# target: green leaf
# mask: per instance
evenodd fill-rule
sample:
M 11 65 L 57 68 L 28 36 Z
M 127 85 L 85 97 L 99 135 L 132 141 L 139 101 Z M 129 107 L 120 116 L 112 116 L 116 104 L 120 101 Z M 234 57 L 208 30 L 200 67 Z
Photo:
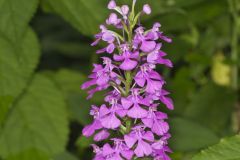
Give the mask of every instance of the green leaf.
M 67 152 L 63 152 L 63 153 L 57 155 L 54 159 L 55 160 L 77 160 L 79 159 L 70 153 L 66 151 Z
M 88 100 L 86 99 L 87 95 L 86 91 L 81 90 L 80 86 L 86 81 L 87 81 L 87 77 L 84 75 L 76 71 L 67 69 L 62 69 L 57 72 L 48 74 L 56 82 L 63 92 L 66 98 L 68 105 L 69 112 L 72 119 L 77 121 L 84 125 L 89 123 L 91 122 L 91 118 L 89 114 L 90 109 L 91 105 L 95 104 L 96 105 L 102 104 L 103 100 L 103 95 L 101 92 L 95 95 L 92 99 Z
M 50 158 L 47 154 L 43 152 L 36 149 L 27 149 L 29 150 L 25 150 L 20 153 L 13 155 L 11 155 L 5 159 L 3 160 L 29 160 L 33 158 L 34 156 L 34 160 L 49 160 Z
M 44 7 L 45 6 L 49 6 L 44 8 L 52 9 L 51 10 L 51 11 L 56 13 L 63 17 L 64 19 L 70 23 L 82 33 L 82 34 L 87 35 L 91 35 L 91 36 L 97 32 L 98 32 L 99 25 L 102 24 L 107 17 L 107 7 L 106 9 L 107 4 L 106 2 L 94 0 L 87 0 L 89 1 L 83 0 L 43 0 Z
M 230 138 L 226 138 L 221 140 L 220 143 L 202 151 L 194 157 L 193 158 L 192 160 L 239 160 L 240 158 L 240 135 L 236 135 L 236 136 Z
M 11 96 L 12 101 L 20 94 L 25 87 L 38 63 L 39 58 L 40 54 L 38 41 L 34 32 L 29 28 L 21 41 L 14 45 L 4 38 L 0 36 L 0 96 L 4 99 Z M 0 110 L 3 111 L 1 116 L 0 121 L 4 119 L 4 114 L 6 114 L 8 109 L 12 104 L 6 99 L 7 102 L 0 103 Z
M 207 146 L 212 145 L 218 142 L 218 138 L 215 134 L 215 133 L 208 129 L 193 121 L 181 118 L 173 118 L 170 120 L 171 132 L 173 137 L 170 141 L 170 144 L 173 149 L 177 151 L 192 151 L 203 148 Z
M 19 158 L 22 160 L 39 159 L 39 154 L 35 154 L 31 152 L 27 152 L 25 151 L 33 150 L 38 152 L 43 153 L 50 157 L 65 150 L 65 146 L 67 141 L 68 130 L 68 126 L 66 110 L 65 105 L 64 98 L 61 93 L 54 84 L 50 80 L 45 77 L 41 75 L 35 75 L 30 85 L 27 89 L 21 96 L 14 104 L 5 123 L 2 131 L 0 137 L 0 154 L 4 159 L 10 157 L 23 154 L 23 158 Z
M 10 109 L 10 104 L 12 103 L 13 99 L 11 96 L 0 96 L 0 130 L 2 125 L 4 121 L 4 118 L 5 120 L 9 107 Z
M 1 0 L 0 3 L 0 35 L 2 35 L 13 42 L 19 43 L 21 39 L 24 34 L 24 33 L 28 28 L 28 24 L 33 15 L 37 8 L 38 4 L 38 0 Z
M 227 88 L 218 86 L 212 83 L 208 83 L 208 84 L 202 87 L 192 98 L 190 104 L 185 111 L 185 116 L 202 124 L 216 132 L 216 133 L 223 134 L 229 130 L 229 121 L 231 120 L 231 116 L 234 105 L 234 103 L 236 99 L 236 97 L 233 91 Z

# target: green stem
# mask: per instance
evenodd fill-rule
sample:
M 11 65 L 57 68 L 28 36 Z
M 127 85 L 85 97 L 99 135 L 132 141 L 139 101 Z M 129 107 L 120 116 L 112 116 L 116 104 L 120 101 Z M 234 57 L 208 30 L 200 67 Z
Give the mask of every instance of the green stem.
M 129 94 L 132 82 L 132 76 L 131 78 L 132 74 L 131 76 L 131 71 L 126 71 L 125 73 L 126 81 L 125 90 L 127 91 L 125 91 L 128 96 Z
M 236 91 L 237 91 L 239 86 L 238 85 L 238 63 L 237 65 L 238 57 L 238 12 L 236 6 L 237 8 L 237 0 L 229 0 L 229 7 L 232 18 L 233 24 L 232 30 L 231 47 L 231 60 L 233 61 L 232 70 L 232 88 Z

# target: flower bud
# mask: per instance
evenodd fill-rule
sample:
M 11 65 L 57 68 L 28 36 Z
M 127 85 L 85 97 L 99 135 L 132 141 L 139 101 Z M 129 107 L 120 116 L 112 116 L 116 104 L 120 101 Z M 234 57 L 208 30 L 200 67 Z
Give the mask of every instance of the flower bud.
M 111 0 L 108 5 L 108 9 L 114 9 L 116 6 L 116 4 L 115 0 Z
M 118 23 L 118 19 L 116 14 L 115 13 L 111 13 L 109 17 L 106 22 L 108 25 L 112 25 L 110 24 L 116 25 Z
M 149 15 L 150 13 L 151 15 L 151 7 L 147 4 L 146 3 L 143 7 L 143 12 Z
M 129 11 L 129 7 L 127 5 L 123 5 L 121 8 L 122 13 L 123 15 L 127 15 Z

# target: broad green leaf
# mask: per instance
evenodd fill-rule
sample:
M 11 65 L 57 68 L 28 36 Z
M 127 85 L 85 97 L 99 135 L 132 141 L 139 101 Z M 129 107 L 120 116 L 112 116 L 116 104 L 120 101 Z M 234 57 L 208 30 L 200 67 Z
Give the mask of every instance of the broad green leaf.
M 45 153 L 34 148 L 32 149 L 25 150 L 20 153 L 13 155 L 11 155 L 5 159 L 3 160 L 29 160 L 33 158 L 34 156 L 34 160 L 50 160 L 50 157 Z
M 0 135 L 0 155 L 4 158 L 13 157 L 20 154 L 25 155 L 20 160 L 39 159 L 39 155 L 31 152 L 25 152 L 30 150 L 34 150 L 45 153 L 47 156 L 51 157 L 58 153 L 63 152 L 67 141 L 68 130 L 67 117 L 65 105 L 64 98 L 61 93 L 54 84 L 54 83 L 47 78 L 41 75 L 35 75 L 30 85 L 13 106 L 5 123 L 2 131 Z
M 208 129 L 193 121 L 181 118 L 172 118 L 170 121 L 171 131 L 173 138 L 170 140 L 170 144 L 173 149 L 177 151 L 192 151 L 206 147 L 210 145 L 212 145 L 218 142 L 218 138 L 215 134 L 215 133 Z
M 79 159 L 70 153 L 66 151 L 67 152 L 63 152 L 63 153 L 57 155 L 54 159 L 55 160 L 77 160 Z
M 10 109 L 10 104 L 12 103 L 13 99 L 11 96 L 0 96 L 0 130 L 2 125 L 4 121 L 4 118 L 5 120 L 9 107 Z M 0 131 L 1 133 L 1 129 Z
M 229 130 L 229 123 L 236 98 L 236 97 L 233 91 L 232 91 L 227 88 L 218 86 L 212 83 L 209 83 L 201 88 L 198 93 L 193 96 L 191 100 L 190 104 L 184 112 L 186 116 L 193 120 L 194 120 L 208 127 L 217 133 L 219 133 L 223 134 Z
M 107 12 L 108 12 L 106 7 L 107 3 L 102 1 L 92 0 L 87 0 L 89 1 L 83 0 L 43 0 L 44 6 L 48 6 L 47 8 L 63 17 L 64 19 L 70 23 L 82 33 L 82 34 L 87 35 L 92 35 L 97 33 L 99 29 L 98 28 L 99 25 L 102 24 L 107 17 Z
M 230 138 L 226 138 L 221 140 L 220 143 L 202 151 L 194 157 L 193 158 L 192 160 L 239 160 L 240 158 L 240 135 L 236 135 L 236 136 Z
M 38 41 L 35 35 L 32 30 L 28 29 L 28 30 L 24 37 L 21 41 L 19 41 L 18 45 L 14 45 L 2 37 L 0 37 L 0 96 L 11 96 L 15 98 L 15 97 L 19 95 L 29 79 L 32 74 L 38 63 L 39 58 L 40 54 Z
M 81 90 L 80 86 L 86 81 L 87 81 L 87 77 L 84 75 L 76 71 L 72 70 L 64 69 L 62 69 L 58 71 L 59 72 L 49 74 L 55 81 L 61 89 L 63 92 L 65 96 L 68 103 L 68 107 L 70 112 L 71 118 L 74 120 L 76 120 L 82 124 L 87 124 L 91 122 L 91 118 L 89 114 L 90 109 L 91 105 L 98 105 L 102 103 L 103 101 L 103 94 L 101 93 L 96 94 L 92 99 L 88 100 L 86 99 L 87 95 L 86 91 Z
M 33 15 L 37 8 L 38 4 L 38 0 L 1 0 L 0 3 L 0 35 L 2 35 L 13 42 L 17 42 L 16 43 L 20 42 L 22 37 L 24 33 L 27 29 L 28 28 L 28 24 Z

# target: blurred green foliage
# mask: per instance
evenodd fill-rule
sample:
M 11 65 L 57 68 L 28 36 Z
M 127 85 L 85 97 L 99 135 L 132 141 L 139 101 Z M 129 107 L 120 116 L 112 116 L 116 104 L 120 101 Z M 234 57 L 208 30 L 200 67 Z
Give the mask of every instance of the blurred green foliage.
M 104 92 L 95 95 L 93 99 L 87 101 L 85 91 L 80 91 L 80 86 L 86 79 L 92 68 L 92 63 L 99 63 L 99 57 L 94 53 L 97 48 L 93 48 L 89 45 L 93 40 L 93 35 L 99 31 L 98 26 L 105 21 L 109 13 L 106 7 L 109 0 L 0 0 L 0 159 L 7 160 L 91 160 L 92 152 L 89 146 L 93 139 L 87 139 L 81 136 L 81 130 L 83 126 L 89 123 L 91 119 L 88 113 L 91 104 L 102 104 Z M 240 128 L 239 88 L 232 86 L 233 76 L 238 79 L 238 85 L 240 77 L 232 74 L 232 68 L 239 68 L 239 58 L 233 58 L 234 53 L 239 55 L 240 47 L 239 43 L 240 31 L 240 2 L 235 0 L 138 0 L 137 7 L 140 11 L 142 4 L 147 3 L 152 4 L 153 15 L 143 17 L 142 23 L 149 28 L 156 20 L 162 24 L 162 30 L 173 39 L 173 44 L 165 44 L 164 49 L 175 64 L 173 71 L 166 70 L 160 66 L 159 71 L 165 76 L 175 104 L 175 110 L 169 113 L 172 137 L 170 145 L 174 152 L 171 156 L 175 160 L 190 160 L 194 156 L 193 160 L 240 160 L 240 136 L 236 136 L 219 141 L 221 138 L 236 135 Z M 116 2 L 131 4 L 131 0 L 119 0 Z M 199 153 L 199 151 L 212 145 L 215 145 Z

